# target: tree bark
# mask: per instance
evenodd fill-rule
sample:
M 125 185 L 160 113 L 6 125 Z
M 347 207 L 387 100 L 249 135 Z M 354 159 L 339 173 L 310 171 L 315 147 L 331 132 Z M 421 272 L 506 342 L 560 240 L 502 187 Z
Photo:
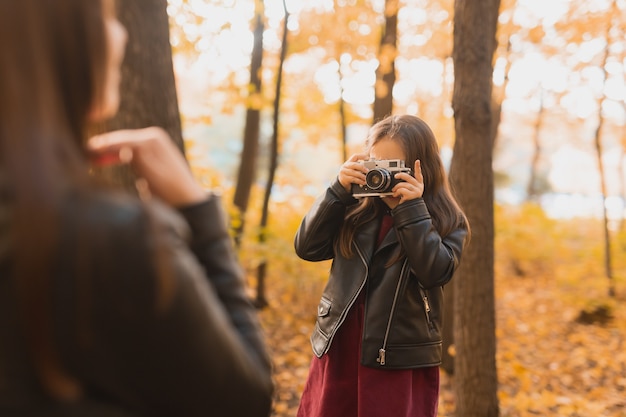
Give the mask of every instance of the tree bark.
M 395 58 L 397 54 L 397 31 L 399 0 L 385 0 L 385 25 L 381 40 L 379 55 L 379 65 L 376 72 L 376 78 L 373 121 L 375 123 L 392 113 L 393 109 L 393 88 L 396 80 L 395 67 Z
M 234 225 L 234 239 L 236 246 L 240 246 L 245 224 L 245 219 L 252 187 L 256 174 L 256 170 L 260 130 L 260 111 L 262 99 L 262 82 L 261 75 L 263 55 L 264 9 L 262 1 L 256 1 L 255 20 L 254 33 L 253 31 L 254 43 L 251 58 L 250 73 L 249 94 L 244 131 L 243 146 L 234 196 L 234 204 L 238 212 L 236 221 Z
M 135 0 L 117 2 L 117 11 L 119 19 L 128 31 L 128 41 L 124 61 L 122 65 L 121 98 L 119 111 L 115 117 L 96 129 L 101 132 L 119 129 L 129 129 L 159 126 L 165 129 L 182 152 L 184 152 L 184 147 L 172 59 L 172 53 L 169 37 L 169 25 L 166 0 Z M 102 174 L 109 179 L 130 189 L 134 188 L 134 178 L 129 169 L 122 167 L 102 169 Z
M 267 182 L 264 195 L 260 227 L 258 238 L 260 244 L 264 245 L 266 241 L 266 234 L 269 217 L 269 205 L 276 172 L 279 161 L 279 122 L 283 69 L 287 50 L 288 30 L 288 24 L 289 14 L 284 0 L 283 1 L 283 8 L 285 14 L 283 24 L 283 31 L 279 63 L 277 71 L 275 95 L 273 113 L 273 132 L 271 142 L 271 146 L 270 163 Z M 257 288 L 255 304 L 257 308 L 263 308 L 267 306 L 268 302 L 265 291 L 266 283 L 267 259 L 263 258 L 257 270 Z
M 492 148 L 492 61 L 496 43 L 495 37 L 500 0 L 455 0 L 453 57 L 455 69 L 453 100 L 456 138 L 450 172 L 451 183 L 472 227 L 472 238 L 463 255 L 463 260 L 454 280 L 454 316 L 456 417 L 494 417 L 499 415 L 497 391 L 494 276 L 494 230 Z

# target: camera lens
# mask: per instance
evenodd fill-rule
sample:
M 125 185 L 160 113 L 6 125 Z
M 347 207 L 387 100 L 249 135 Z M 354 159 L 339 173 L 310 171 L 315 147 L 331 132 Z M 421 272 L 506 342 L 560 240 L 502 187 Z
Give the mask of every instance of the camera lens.
M 391 178 L 390 172 L 385 169 L 379 168 L 375 168 L 366 173 L 366 184 L 371 190 L 376 191 L 384 191 L 390 182 Z

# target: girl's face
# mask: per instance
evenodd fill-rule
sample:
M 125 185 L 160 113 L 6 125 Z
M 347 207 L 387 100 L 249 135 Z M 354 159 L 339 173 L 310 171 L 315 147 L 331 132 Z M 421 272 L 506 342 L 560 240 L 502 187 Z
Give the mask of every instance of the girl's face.
M 373 145 L 370 149 L 369 155 L 371 159 L 385 160 L 394 159 L 398 159 L 402 160 L 406 162 L 406 157 L 405 153 L 399 142 L 387 137 L 380 140 Z
M 92 110 L 91 115 L 92 121 L 101 121 L 115 115 L 119 107 L 120 97 L 121 66 L 123 59 L 128 35 L 124 27 L 115 16 L 113 9 L 113 3 L 109 0 L 105 0 L 104 3 L 105 28 L 107 41 L 108 54 L 107 67 L 105 71 L 105 77 L 102 95 L 102 102 L 96 104 Z

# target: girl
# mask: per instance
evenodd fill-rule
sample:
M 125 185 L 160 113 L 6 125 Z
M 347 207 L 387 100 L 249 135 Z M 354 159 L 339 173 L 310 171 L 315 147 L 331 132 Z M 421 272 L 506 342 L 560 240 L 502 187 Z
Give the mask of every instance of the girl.
M 451 194 L 434 135 L 425 122 L 415 116 L 389 116 L 373 126 L 366 142 L 366 153 L 354 155 L 342 165 L 337 178 L 316 202 L 304 218 L 295 238 L 297 256 L 309 261 L 333 260 L 330 276 L 318 307 L 316 324 L 311 339 L 314 356 L 298 411 L 298 417 L 431 417 L 437 414 L 442 338 L 443 286 L 449 282 L 459 264 L 464 243 L 469 231 L 467 219 Z M 352 192 L 365 184 L 368 169 L 362 161 L 369 160 L 402 160 L 413 172 L 390 171 L 396 180 L 390 195 L 362 197 Z
M 232 249 L 220 200 L 204 191 L 194 179 L 184 158 L 161 128 L 109 132 L 86 143 L 88 126 L 116 114 L 119 101 L 120 64 L 124 54 L 127 32 L 114 15 L 112 0 L 1 0 L 0 5 L 0 275 L 0 415 L 5 416 L 243 416 L 267 416 L 270 412 L 272 385 L 269 360 L 253 306 L 247 300 L 243 278 Z M 97 186 L 90 175 L 90 160 L 118 160 L 121 154 L 147 186 L 153 198 L 146 201 Z

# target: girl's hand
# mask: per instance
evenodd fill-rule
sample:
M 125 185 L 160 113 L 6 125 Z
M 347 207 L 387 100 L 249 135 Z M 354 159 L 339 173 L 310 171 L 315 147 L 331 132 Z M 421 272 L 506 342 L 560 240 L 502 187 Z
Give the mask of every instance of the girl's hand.
M 424 188 L 424 182 L 421 170 L 421 162 L 417 159 L 414 166 L 414 177 L 407 173 L 399 173 L 395 174 L 395 178 L 404 180 L 393 187 L 393 196 L 389 197 L 383 197 L 383 201 L 392 209 L 403 202 L 419 198 L 423 196 Z
M 196 203 L 205 200 L 208 195 L 195 179 L 183 155 L 175 145 L 165 130 L 158 127 L 150 127 L 144 129 L 122 130 L 114 131 L 95 136 L 88 140 L 87 149 L 92 157 L 92 161 L 96 166 L 119 163 L 129 163 L 134 171 L 147 185 L 150 193 L 158 197 L 173 207 L 180 207 Z
M 363 164 L 359 163 L 360 160 L 369 160 L 369 155 L 363 154 L 353 154 L 341 167 L 338 176 L 338 180 L 347 192 L 351 193 L 352 184 L 364 185 L 367 172 L 368 171 Z

